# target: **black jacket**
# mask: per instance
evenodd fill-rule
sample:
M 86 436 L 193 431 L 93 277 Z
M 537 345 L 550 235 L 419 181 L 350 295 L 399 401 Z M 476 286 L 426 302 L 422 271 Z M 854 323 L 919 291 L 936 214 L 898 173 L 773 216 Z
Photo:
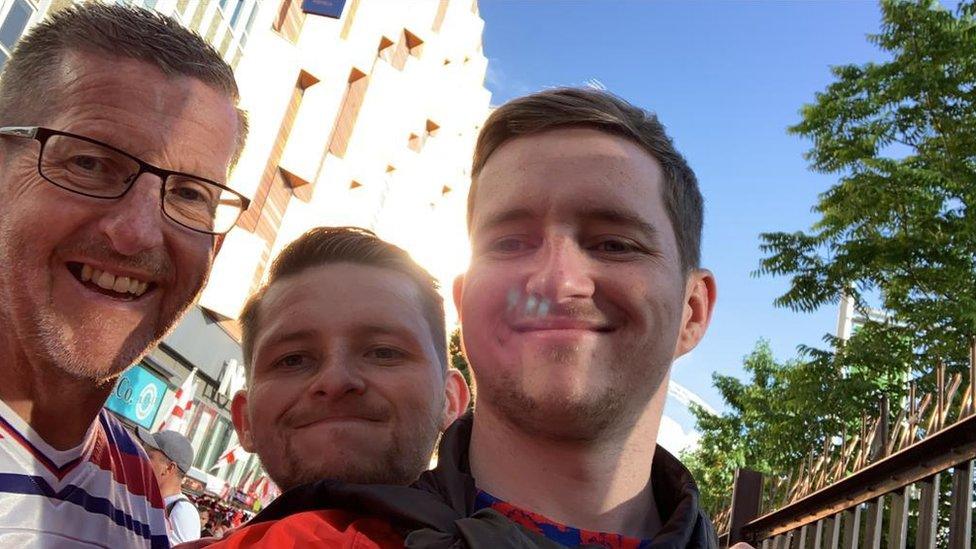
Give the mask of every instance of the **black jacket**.
M 667 451 L 658 446 L 652 464 L 652 479 L 653 492 L 663 525 L 658 534 L 651 540 L 650 547 L 664 549 L 705 548 L 718 548 L 717 538 L 711 523 L 699 505 L 699 491 L 689 471 Z M 441 495 L 445 502 L 459 513 L 466 516 L 471 514 L 477 492 L 475 480 L 470 473 L 468 454 L 473 419 L 470 413 L 454 423 L 443 436 L 439 449 L 437 468 L 423 474 L 414 486 L 423 490 Z
M 477 490 L 468 464 L 468 446 L 473 418 L 468 414 L 454 423 L 443 436 L 439 449 L 438 467 L 422 475 L 412 487 L 381 485 L 356 485 L 327 479 L 288 490 L 251 520 L 250 524 L 283 518 L 294 513 L 319 509 L 341 509 L 386 519 L 405 536 L 405 547 L 421 549 L 505 549 L 526 548 L 555 549 L 563 547 L 537 533 L 522 528 L 495 511 L 487 508 L 471 513 Z M 709 521 L 698 505 L 698 490 L 689 472 L 671 455 L 659 447 L 654 459 L 652 477 L 656 501 L 664 525 L 649 546 L 656 549 L 715 548 L 718 542 Z

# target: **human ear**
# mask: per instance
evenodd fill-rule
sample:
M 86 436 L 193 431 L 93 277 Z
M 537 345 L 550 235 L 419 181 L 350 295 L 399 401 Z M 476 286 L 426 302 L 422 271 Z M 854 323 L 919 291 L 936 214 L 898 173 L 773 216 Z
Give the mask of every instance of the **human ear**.
M 673 358 L 677 358 L 687 353 L 696 347 L 704 335 L 710 323 L 717 292 L 714 276 L 710 271 L 703 269 L 695 269 L 687 278 L 684 298 L 682 318 Z
M 444 409 L 443 407 L 440 429 L 442 431 L 446 430 L 451 424 L 467 410 L 470 399 L 470 391 L 461 373 L 457 370 L 453 368 L 449 368 L 445 375 L 445 382 L 444 386 L 445 394 Z
M 237 392 L 234 396 L 231 405 L 231 412 L 233 424 L 242 448 L 248 452 L 253 452 L 254 445 L 250 422 L 247 410 L 247 391 L 242 389 Z

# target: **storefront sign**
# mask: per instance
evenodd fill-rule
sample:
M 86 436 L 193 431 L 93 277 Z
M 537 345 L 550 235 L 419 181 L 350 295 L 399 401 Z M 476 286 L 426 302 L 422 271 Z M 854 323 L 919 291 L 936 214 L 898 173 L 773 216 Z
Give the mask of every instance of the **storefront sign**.
M 302 10 L 306 13 L 340 19 L 345 2 L 345 0 L 303 0 L 302 6 Z
M 121 375 L 115 387 L 106 402 L 107 408 L 145 428 L 150 429 L 167 390 L 167 384 L 138 363 Z

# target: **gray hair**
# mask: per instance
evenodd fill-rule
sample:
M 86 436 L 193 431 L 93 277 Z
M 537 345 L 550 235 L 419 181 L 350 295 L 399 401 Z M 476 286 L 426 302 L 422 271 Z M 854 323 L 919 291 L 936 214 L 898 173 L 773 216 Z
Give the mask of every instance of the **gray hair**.
M 98 54 L 111 58 L 131 58 L 157 67 L 166 75 L 192 77 L 223 93 L 236 105 L 239 99 L 239 92 L 232 68 L 223 60 L 214 48 L 198 35 L 182 26 L 175 20 L 153 11 L 135 7 L 93 2 L 71 6 L 56 12 L 37 24 L 20 40 L 0 75 L 0 125 L 35 125 L 38 118 L 51 113 L 43 106 L 59 100 L 58 72 L 66 53 L 73 51 Z M 248 127 L 246 114 L 238 108 L 239 125 L 233 163 L 237 161 L 245 141 Z

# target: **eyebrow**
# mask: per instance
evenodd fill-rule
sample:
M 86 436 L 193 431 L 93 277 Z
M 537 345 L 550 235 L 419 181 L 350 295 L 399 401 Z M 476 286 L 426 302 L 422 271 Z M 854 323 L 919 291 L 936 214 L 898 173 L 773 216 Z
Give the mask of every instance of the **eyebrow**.
M 313 330 L 297 330 L 295 331 L 291 331 L 279 333 L 272 336 L 268 339 L 259 343 L 261 348 L 277 345 L 294 341 L 306 340 L 314 338 L 319 334 Z M 255 346 L 255 350 L 257 350 L 257 346 Z
M 400 338 L 404 338 L 415 344 L 422 344 L 417 339 L 415 334 L 406 328 L 387 325 L 371 324 L 372 325 L 359 326 L 354 329 L 354 333 L 359 337 L 384 336 L 392 336 Z
M 638 215 L 630 211 L 622 209 L 609 207 L 601 207 L 597 208 L 586 208 L 576 214 L 585 221 L 598 221 L 627 226 L 637 230 L 650 240 L 655 240 L 659 234 L 659 230 Z M 475 227 L 475 231 L 483 231 L 504 224 L 532 218 L 534 214 L 529 208 L 514 208 L 491 215 L 481 223 Z
M 472 232 L 482 231 L 490 229 L 503 224 L 530 218 L 534 215 L 531 210 L 527 208 L 515 208 L 493 214 L 476 226 Z
M 581 211 L 581 217 L 586 220 L 593 221 L 599 221 L 628 226 L 640 232 L 650 240 L 654 240 L 658 237 L 659 233 L 658 229 L 633 212 L 621 209 L 613 208 L 592 208 Z

